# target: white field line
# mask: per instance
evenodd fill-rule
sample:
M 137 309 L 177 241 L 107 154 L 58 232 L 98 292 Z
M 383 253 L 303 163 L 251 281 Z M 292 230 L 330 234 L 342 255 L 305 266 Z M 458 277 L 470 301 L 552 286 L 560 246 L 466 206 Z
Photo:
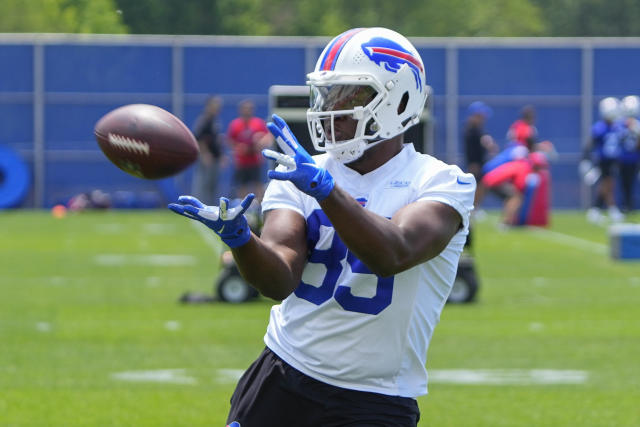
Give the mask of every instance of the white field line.
M 553 231 L 538 227 L 528 227 L 528 230 L 535 236 L 539 237 L 581 250 L 596 253 L 602 255 L 607 254 L 609 249 L 607 245 L 594 242 L 566 234 Z
M 162 223 L 145 223 L 141 228 L 143 232 L 147 234 L 158 235 L 173 234 L 175 231 L 175 226 L 170 224 Z M 95 229 L 97 233 L 106 234 L 113 234 L 124 233 L 127 229 L 124 225 L 117 223 L 102 223 L 96 225 Z
M 100 223 L 96 225 L 95 229 L 97 233 L 106 234 L 115 234 L 119 233 L 124 232 L 125 228 L 122 224 L 116 223 Z
M 170 320 L 170 321 L 165 322 L 165 329 L 169 330 L 170 331 L 176 331 L 180 329 L 181 327 L 181 325 L 179 321 Z
M 538 385 L 561 384 L 582 384 L 586 382 L 589 374 L 585 371 L 575 370 L 562 370 L 540 369 L 525 370 L 519 369 L 491 369 L 489 370 L 429 370 L 429 383 L 463 384 L 466 385 Z
M 222 249 L 222 245 L 219 239 L 212 230 L 203 224 L 197 221 L 191 221 L 192 226 L 196 229 L 205 242 L 214 252 L 217 259 L 221 254 Z
M 166 266 L 168 267 L 196 265 L 196 259 L 193 255 L 177 254 L 150 254 L 142 255 L 120 254 L 99 254 L 94 257 L 94 263 L 103 266 L 121 266 L 125 265 L 154 266 Z
M 429 370 L 429 383 L 472 385 L 540 385 L 563 384 L 582 384 L 588 381 L 588 372 L 580 370 L 526 369 L 484 369 L 476 370 L 456 369 L 444 370 Z M 116 380 L 134 382 L 148 382 L 182 384 L 197 384 L 196 378 L 189 376 L 185 369 L 165 369 L 161 370 L 129 371 L 115 373 L 110 376 Z M 241 369 L 218 369 L 213 380 L 218 383 L 236 383 L 245 371 Z
M 147 382 L 166 383 L 192 385 L 196 385 L 197 381 L 195 378 L 186 375 L 185 369 L 166 369 L 164 370 L 132 371 L 119 372 L 111 374 L 111 378 L 116 380 L 132 382 Z
M 145 233 L 150 234 L 159 235 L 174 234 L 176 228 L 174 225 L 162 223 L 148 223 L 143 225 L 143 229 Z
M 239 369 L 219 369 L 216 371 L 215 382 L 224 384 L 228 383 L 233 384 L 237 382 L 241 377 L 244 374 L 245 370 Z
M 581 384 L 587 381 L 588 375 L 587 371 L 571 370 L 533 369 L 529 370 L 519 369 L 510 369 L 462 370 L 452 369 L 450 370 L 429 370 L 429 383 L 439 383 L 471 385 L 523 385 L 572 384 Z M 216 373 L 215 381 L 219 383 L 234 383 L 238 381 L 245 370 L 235 369 L 218 369 Z
M 40 321 L 36 323 L 36 330 L 40 332 L 50 332 L 52 329 L 51 323 L 43 321 Z

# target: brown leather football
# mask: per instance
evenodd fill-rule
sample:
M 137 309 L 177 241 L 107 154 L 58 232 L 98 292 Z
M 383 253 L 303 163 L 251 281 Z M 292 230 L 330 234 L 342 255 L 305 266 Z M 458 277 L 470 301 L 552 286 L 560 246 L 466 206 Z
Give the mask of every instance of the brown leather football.
M 198 145 L 192 133 L 177 117 L 165 110 L 156 106 L 144 104 L 130 104 L 118 108 L 108 113 L 99 120 L 95 126 L 94 131 L 98 144 L 103 152 L 117 167 L 134 176 L 147 179 L 159 179 L 174 175 L 184 170 L 196 160 L 199 152 Z

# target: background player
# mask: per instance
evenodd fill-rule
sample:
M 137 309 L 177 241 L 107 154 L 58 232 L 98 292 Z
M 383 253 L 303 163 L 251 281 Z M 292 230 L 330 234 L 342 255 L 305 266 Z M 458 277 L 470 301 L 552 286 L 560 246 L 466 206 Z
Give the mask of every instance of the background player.
M 255 107 L 253 101 L 247 99 L 240 102 L 238 108 L 239 116 L 229 123 L 227 134 L 228 140 L 233 150 L 234 166 L 234 183 L 236 187 L 235 192 L 240 198 L 250 192 L 256 195 L 258 202 L 262 200 L 263 188 L 262 169 L 263 159 L 261 155 L 261 150 L 271 146 L 274 139 L 268 131 L 264 120 L 254 115 Z
M 596 194 L 592 207 L 587 212 L 587 219 L 591 222 L 598 223 L 604 219 L 601 210 L 607 207 L 610 219 L 616 221 L 621 221 L 624 217 L 615 204 L 615 174 L 620 153 L 620 135 L 619 128 L 616 122 L 620 116 L 620 101 L 613 97 L 608 97 L 601 100 L 599 104 L 600 119 L 593 124 L 591 140 L 586 148 L 584 159 L 580 166 L 583 172 L 589 169 L 592 162 L 600 171 L 600 179 L 597 183 Z
M 419 416 L 416 397 L 427 392 L 426 350 L 452 285 L 466 236 L 475 187 L 474 177 L 429 156 L 416 153 L 411 143 L 404 145 L 404 131 L 418 122 L 427 96 L 424 66 L 418 52 L 406 38 L 385 28 L 353 29 L 334 38 L 323 51 L 308 81 L 312 89 L 312 106 L 307 117 L 315 149 L 327 153 L 311 158 L 296 140 L 287 125 L 276 116 L 269 126 L 284 154 L 266 150 L 264 155 L 281 163 L 269 176 L 273 178 L 264 197 L 265 224 L 260 238 L 250 232 L 243 214 L 253 198 L 251 194 L 235 207 L 222 198 L 219 207 L 207 207 L 187 195 L 169 207 L 176 212 L 207 224 L 228 244 L 245 279 L 265 295 L 283 302 L 273 307 L 265 339 L 266 349 L 241 379 L 232 398 L 228 422 L 238 421 L 242 426 L 383 425 L 416 426 Z
M 503 164 L 492 170 L 482 177 L 482 185 L 489 190 L 498 187 L 502 187 L 502 191 L 506 196 L 503 207 L 502 228 L 514 225 L 547 225 L 548 221 L 549 167 L 547 156 L 542 151 L 534 151 L 524 158 L 511 161 Z M 545 198 L 536 204 L 536 194 Z
M 640 98 L 634 95 L 630 95 L 623 98 L 621 102 L 622 116 L 620 123 L 620 153 L 619 157 L 620 179 L 622 194 L 622 210 L 625 212 L 631 212 L 634 208 L 634 194 L 640 160 L 640 123 L 637 118 L 640 114 Z
M 485 122 L 492 114 L 492 109 L 482 101 L 475 101 L 468 106 L 468 115 L 463 134 L 463 139 L 465 146 L 466 166 L 469 173 L 473 174 L 477 183 L 476 198 L 474 202 L 476 209 L 474 213 L 476 219 L 481 219 L 485 214 L 479 208 L 479 202 L 483 199 L 481 181 L 483 173 L 482 168 L 486 161 L 497 153 L 499 148 L 492 136 L 487 133 L 484 128 Z
M 527 105 L 522 108 L 520 118 L 513 123 L 512 123 L 507 132 L 507 140 L 527 147 L 529 151 L 533 151 L 534 145 L 537 141 L 538 133 L 535 123 L 536 115 L 535 108 L 531 105 Z
M 217 196 L 218 179 L 221 167 L 223 167 L 226 160 L 224 153 L 224 143 L 219 120 L 219 114 L 223 104 L 222 98 L 218 96 L 213 96 L 208 99 L 204 109 L 198 117 L 194 126 L 193 132 L 195 137 L 198 142 L 200 152 L 198 158 L 199 161 L 195 172 L 192 190 L 199 199 L 206 203 L 213 203 Z

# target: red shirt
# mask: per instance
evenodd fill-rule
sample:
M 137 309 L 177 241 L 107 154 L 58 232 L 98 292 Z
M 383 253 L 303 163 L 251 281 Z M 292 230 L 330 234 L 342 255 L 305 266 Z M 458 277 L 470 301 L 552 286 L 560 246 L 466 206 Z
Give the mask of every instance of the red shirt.
M 242 118 L 237 118 L 231 121 L 228 128 L 227 134 L 234 153 L 235 165 L 241 167 L 248 167 L 260 165 L 262 162 L 261 148 L 257 142 L 268 132 L 265 121 L 256 117 L 251 117 L 248 121 Z
M 528 146 L 530 141 L 534 141 L 537 136 L 537 131 L 536 127 L 532 125 L 521 119 L 514 122 L 510 127 L 507 134 L 510 141 L 514 141 L 526 146 Z

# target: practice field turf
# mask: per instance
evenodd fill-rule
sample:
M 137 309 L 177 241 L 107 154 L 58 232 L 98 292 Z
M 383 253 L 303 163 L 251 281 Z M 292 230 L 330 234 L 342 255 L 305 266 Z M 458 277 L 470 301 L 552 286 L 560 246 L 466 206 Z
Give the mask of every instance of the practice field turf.
M 223 304 L 181 305 L 177 299 L 186 291 L 210 293 L 218 269 L 218 244 L 210 233 L 167 211 L 137 212 L 87 212 L 55 219 L 47 212 L 13 211 L 0 214 L 0 426 L 223 426 L 236 379 L 261 350 L 271 301 L 266 299 L 235 306 Z M 555 213 L 550 230 L 518 229 L 500 233 L 495 226 L 495 215 L 476 226 L 474 252 L 481 285 L 478 301 L 471 305 L 446 306 L 429 351 L 430 395 L 419 399 L 424 426 L 640 426 L 640 262 L 616 262 L 609 258 L 606 228 L 587 224 L 582 213 Z

